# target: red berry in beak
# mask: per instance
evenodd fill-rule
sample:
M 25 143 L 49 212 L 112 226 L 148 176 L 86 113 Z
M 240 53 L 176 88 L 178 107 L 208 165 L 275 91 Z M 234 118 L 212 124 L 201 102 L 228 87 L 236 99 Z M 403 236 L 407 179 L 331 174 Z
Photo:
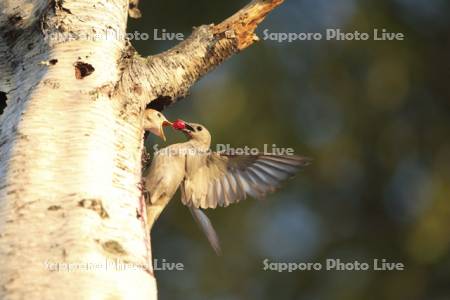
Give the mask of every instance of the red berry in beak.
M 185 128 L 185 122 L 183 120 L 179 119 L 175 120 L 177 121 L 174 121 L 172 125 L 174 129 L 181 130 Z

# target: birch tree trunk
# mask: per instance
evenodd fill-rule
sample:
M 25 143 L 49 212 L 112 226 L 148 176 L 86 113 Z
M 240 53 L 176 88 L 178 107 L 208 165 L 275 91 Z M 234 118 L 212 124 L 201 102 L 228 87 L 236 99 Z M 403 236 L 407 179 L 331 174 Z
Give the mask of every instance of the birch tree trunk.
M 282 0 L 255 0 L 224 22 L 198 27 L 187 40 L 170 50 L 155 56 L 140 57 L 125 38 L 127 15 L 139 17 L 138 1 L 114 0 L 0 0 L 0 101 L 6 101 L 6 107 L 0 118 L 0 299 L 157 299 L 156 281 L 152 269 L 150 243 L 145 231 L 144 208 L 138 185 L 141 179 L 141 156 L 143 149 L 143 111 L 148 106 L 161 110 L 186 94 L 192 84 L 208 71 L 233 54 L 251 45 L 256 39 L 253 31 L 269 11 L 281 4 Z M 130 264 L 124 270 L 111 262 Z

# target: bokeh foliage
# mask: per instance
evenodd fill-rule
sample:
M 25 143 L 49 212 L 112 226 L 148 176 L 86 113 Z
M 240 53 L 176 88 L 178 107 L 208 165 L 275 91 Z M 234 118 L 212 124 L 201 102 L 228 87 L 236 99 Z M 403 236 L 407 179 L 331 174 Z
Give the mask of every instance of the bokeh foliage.
M 247 145 L 261 148 L 264 143 L 296 148 L 296 152 L 314 158 L 314 163 L 264 202 L 251 199 L 231 207 L 207 212 L 221 237 L 224 255 L 216 257 L 177 195 L 156 225 L 152 238 L 155 258 L 184 263 L 184 272 L 158 272 L 160 299 L 450 299 L 450 49 L 449 2 L 444 0 L 340 0 L 289 0 L 267 18 L 258 30 L 261 37 L 264 29 L 274 32 L 323 32 L 328 28 L 340 28 L 344 31 L 370 32 L 376 28 L 405 33 L 406 41 L 299 41 L 291 42 L 262 41 L 225 63 L 195 86 L 188 98 L 165 110 L 166 116 L 205 124 L 214 135 L 213 143 L 231 144 L 236 147 Z M 154 29 L 190 34 L 192 26 L 221 21 L 245 4 L 245 1 L 142 1 L 143 19 L 129 21 L 129 32 L 136 30 L 153 34 Z M 327 258 L 339 258 L 344 261 L 371 261 L 376 258 L 405 263 L 406 272 L 341 272 L 335 271 L 279 273 L 262 270 L 264 258 L 285 262 L 323 262 Z M 141 54 L 153 54 L 172 47 L 177 41 L 132 41 Z M 176 133 L 168 132 L 169 143 L 185 140 Z

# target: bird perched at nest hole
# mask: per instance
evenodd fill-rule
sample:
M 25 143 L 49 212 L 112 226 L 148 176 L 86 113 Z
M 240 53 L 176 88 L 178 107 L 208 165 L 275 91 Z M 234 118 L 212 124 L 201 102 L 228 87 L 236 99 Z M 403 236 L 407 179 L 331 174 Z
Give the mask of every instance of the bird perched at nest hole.
M 168 121 L 162 113 L 153 109 L 147 109 L 144 114 L 144 130 L 152 133 L 165 141 L 166 139 L 163 128 L 166 126 L 171 126 L 172 122 Z M 199 208 L 190 207 L 190 211 L 194 219 L 205 234 L 216 253 L 219 254 L 220 252 L 219 240 L 209 218 Z M 146 202 L 147 220 L 146 229 L 148 233 L 159 215 L 159 212 L 156 217 L 154 212 L 159 211 L 160 207 L 153 207 L 150 201 L 149 197 L 147 197 Z M 145 194 L 150 196 L 155 189 L 152 185 L 148 187 L 145 183 L 146 189 Z M 155 174 L 149 171 L 145 178 L 146 182 Z M 164 167 L 164 164 L 152 162 L 152 166 L 158 165 Z M 167 192 L 173 194 L 176 192 L 172 192 L 170 188 Z M 157 190 L 161 192 L 161 188 Z

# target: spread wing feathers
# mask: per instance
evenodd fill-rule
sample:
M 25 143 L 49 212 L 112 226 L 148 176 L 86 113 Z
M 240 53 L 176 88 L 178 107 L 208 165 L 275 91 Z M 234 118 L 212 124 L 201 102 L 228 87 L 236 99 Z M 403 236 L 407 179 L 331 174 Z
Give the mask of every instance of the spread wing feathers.
M 197 208 L 191 207 L 189 207 L 191 213 L 194 219 L 197 223 L 207 238 L 210 244 L 214 250 L 217 255 L 219 256 L 221 255 L 221 251 L 220 242 L 217 234 L 214 228 L 213 227 L 211 222 L 204 212 Z
M 265 155 L 261 154 L 257 155 L 229 155 L 221 153 L 209 152 L 208 154 L 187 156 L 186 161 L 186 175 L 181 187 L 182 197 L 182 201 L 185 205 L 204 209 L 208 208 L 225 207 L 231 204 L 243 200 L 249 195 L 255 198 L 261 198 L 278 188 L 283 181 L 292 176 L 302 167 L 309 164 L 310 159 L 303 157 L 292 155 Z

